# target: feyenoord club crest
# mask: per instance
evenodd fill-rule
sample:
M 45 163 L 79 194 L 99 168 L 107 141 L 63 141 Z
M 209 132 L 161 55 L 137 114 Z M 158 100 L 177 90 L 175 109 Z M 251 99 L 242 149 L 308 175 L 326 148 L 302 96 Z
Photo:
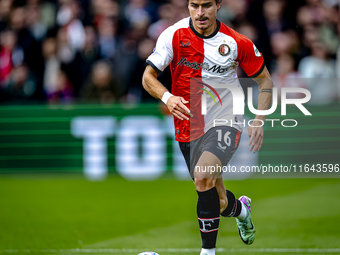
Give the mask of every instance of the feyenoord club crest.
M 227 56 L 230 52 L 230 47 L 226 44 L 221 44 L 218 49 L 218 52 L 223 56 Z

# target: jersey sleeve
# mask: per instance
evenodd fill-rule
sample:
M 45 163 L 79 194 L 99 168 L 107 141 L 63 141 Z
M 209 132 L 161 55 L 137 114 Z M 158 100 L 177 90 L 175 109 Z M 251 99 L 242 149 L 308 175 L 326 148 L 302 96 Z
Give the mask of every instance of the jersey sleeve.
M 263 70 L 265 66 L 263 57 L 262 55 L 250 39 L 249 40 L 246 36 L 239 34 L 238 33 L 237 44 L 238 52 L 236 61 L 237 60 L 240 66 L 245 72 L 248 76 L 253 78 L 258 76 Z
M 152 53 L 148 58 L 145 63 L 149 65 L 155 70 L 159 73 L 163 72 L 165 68 L 169 65 L 173 58 L 173 54 L 172 39 L 173 38 L 172 27 L 169 27 L 169 28 L 162 32 L 158 39 L 155 47 L 153 52 Z

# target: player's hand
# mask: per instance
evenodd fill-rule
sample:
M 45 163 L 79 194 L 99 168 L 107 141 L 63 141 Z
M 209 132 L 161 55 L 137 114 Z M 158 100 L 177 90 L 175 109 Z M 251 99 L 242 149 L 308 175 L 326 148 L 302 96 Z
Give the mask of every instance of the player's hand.
M 249 141 L 250 151 L 253 151 L 254 153 L 257 151 L 259 151 L 262 145 L 263 139 L 263 133 L 264 135 L 262 123 L 259 121 L 254 121 L 251 126 L 248 127 L 248 131 L 250 140 Z
M 172 114 L 176 117 L 181 120 L 189 120 L 189 117 L 187 116 L 191 116 L 190 111 L 190 110 L 184 105 L 189 103 L 189 101 L 187 101 L 182 97 L 175 96 L 171 96 L 168 100 L 167 102 L 167 106 L 171 114 Z

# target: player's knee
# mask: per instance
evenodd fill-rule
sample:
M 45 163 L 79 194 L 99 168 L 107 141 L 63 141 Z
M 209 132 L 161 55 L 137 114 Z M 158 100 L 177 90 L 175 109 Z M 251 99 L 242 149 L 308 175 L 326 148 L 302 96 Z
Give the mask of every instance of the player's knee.
M 195 178 L 195 184 L 197 191 L 205 191 L 210 189 L 214 187 L 216 182 L 214 178 Z

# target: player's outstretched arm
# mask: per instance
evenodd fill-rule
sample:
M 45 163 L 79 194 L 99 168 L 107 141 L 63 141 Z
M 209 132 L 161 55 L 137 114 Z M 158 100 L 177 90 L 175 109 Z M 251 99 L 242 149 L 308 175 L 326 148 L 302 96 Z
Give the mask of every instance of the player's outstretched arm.
M 143 86 L 146 91 L 154 97 L 163 101 L 167 106 L 171 114 L 172 114 L 179 119 L 182 120 L 184 119 L 189 120 L 190 113 L 189 109 L 184 104 L 190 103 L 182 97 L 175 96 L 169 93 L 169 92 L 157 79 L 158 75 L 156 71 L 149 65 L 148 65 L 145 70 L 142 81 Z
M 270 107 L 272 100 L 272 92 L 273 84 L 269 73 L 266 67 L 265 67 L 261 74 L 254 79 L 259 85 L 258 108 L 258 110 L 266 110 Z M 264 115 L 256 115 L 255 119 L 259 121 L 253 121 L 252 125 L 253 127 L 249 126 L 248 129 L 250 140 L 249 142 L 250 150 L 254 152 L 259 151 L 262 145 L 263 139 L 263 127 L 262 123 L 264 123 L 266 116 Z

